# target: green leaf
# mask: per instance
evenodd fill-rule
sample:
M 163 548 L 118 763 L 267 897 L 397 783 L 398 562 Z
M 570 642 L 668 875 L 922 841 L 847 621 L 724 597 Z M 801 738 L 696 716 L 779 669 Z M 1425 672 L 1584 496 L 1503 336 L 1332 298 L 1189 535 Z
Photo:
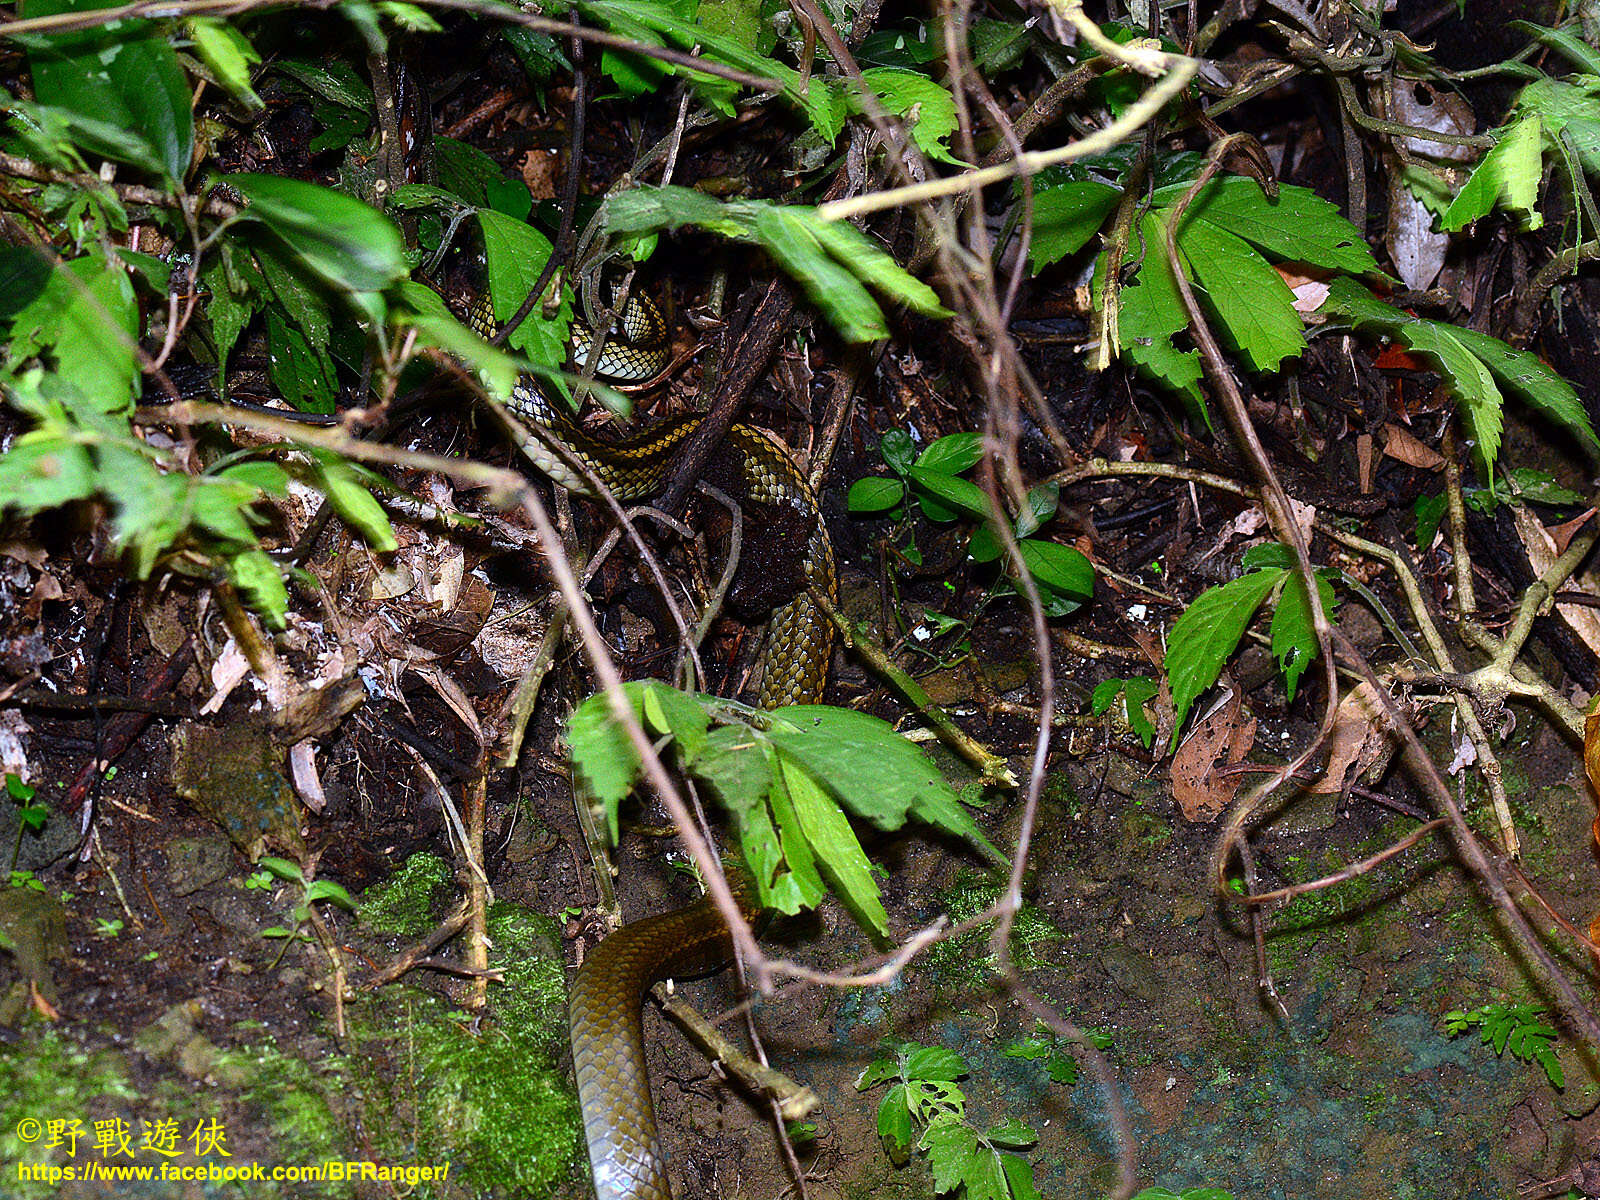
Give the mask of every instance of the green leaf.
M 335 367 L 323 344 L 311 341 L 302 330 L 291 322 L 278 305 L 272 305 L 266 311 L 266 326 L 269 374 L 274 384 L 290 404 L 299 411 L 329 414 L 334 410 L 337 391 Z
M 904 494 L 904 485 L 900 480 L 875 477 L 863 477 L 852 482 L 847 494 L 847 510 L 856 513 L 869 513 L 885 511 L 900 503 Z
M 193 125 L 188 86 L 176 55 L 156 24 L 142 21 L 114 21 L 104 25 L 60 33 L 19 38 L 27 47 L 37 102 L 66 114 L 76 140 L 89 152 L 152 171 L 172 188 L 185 178 L 193 151 Z M 28 0 L 21 10 L 25 18 L 96 11 L 113 6 L 113 0 Z
M 1036 531 L 1053 517 L 1059 506 L 1060 484 L 1054 481 L 1048 481 L 1030 489 L 1026 497 L 1026 507 L 1017 517 L 1014 533 L 1017 538 L 1025 538 Z
M 919 1046 L 909 1043 L 910 1051 L 906 1059 L 905 1074 L 908 1079 L 924 1081 L 952 1082 L 964 1076 L 968 1070 L 967 1064 L 960 1054 L 941 1046 Z
M 1223 335 L 1242 353 L 1254 371 L 1274 371 L 1285 358 L 1296 356 L 1304 349 L 1303 321 L 1293 307 L 1294 296 L 1279 274 L 1241 238 L 1210 222 L 1198 219 L 1184 223 L 1181 239 L 1184 256 L 1219 319 Z
M 218 83 L 253 112 L 259 111 L 266 106 L 253 89 L 250 69 L 261 62 L 261 57 L 242 33 L 219 19 L 208 17 L 194 17 L 186 25 L 197 53 Z
M 1484 156 L 1440 219 L 1440 228 L 1447 233 L 1457 231 L 1486 215 L 1498 204 L 1519 215 L 1525 230 L 1535 230 L 1543 224 L 1543 216 L 1536 210 L 1537 189 L 1542 173 L 1542 121 L 1534 112 L 1523 117 L 1501 133 L 1497 142 Z
M 1145 214 L 1138 222 L 1146 258 L 1134 282 L 1119 291 L 1119 348 L 1152 379 L 1200 404 L 1201 394 L 1196 385 L 1203 374 L 1197 352 L 1191 350 L 1179 351 L 1172 342 L 1175 335 L 1187 328 L 1188 320 L 1164 251 L 1164 230 L 1153 214 Z M 1103 303 L 1103 285 L 1100 280 L 1106 262 L 1104 253 L 1097 262 L 1096 304 Z
M 1391 334 L 1406 347 L 1434 360 L 1449 389 L 1461 404 L 1486 477 L 1491 476 L 1500 441 L 1502 397 L 1486 364 L 1468 348 L 1468 341 L 1481 345 L 1495 343 L 1493 338 L 1411 316 L 1376 299 L 1361 285 L 1350 279 L 1335 279 L 1319 312 L 1348 320 L 1355 329 Z M 1546 402 L 1566 411 L 1552 393 L 1541 388 L 1539 393 Z M 1501 369 L 1513 369 L 1504 360 Z
M 1010 1117 L 1003 1123 L 989 1129 L 985 1135 L 988 1141 L 1007 1147 L 1017 1149 L 1025 1148 L 1038 1142 L 1038 1134 L 1015 1117 Z
M 928 445 L 916 459 L 916 466 L 950 475 L 958 475 L 970 469 L 980 461 L 983 453 L 982 436 L 974 431 L 943 436 Z
M 904 1084 L 896 1084 L 885 1095 L 879 1106 L 877 1116 L 877 1129 L 880 1136 L 888 1140 L 901 1150 L 908 1149 L 911 1145 L 913 1129 L 911 1117 L 907 1104 L 907 1090 Z
M 407 275 L 409 269 L 400 230 L 383 213 L 350 196 L 319 185 L 276 176 L 245 174 L 226 177 L 226 181 L 250 201 L 241 218 L 262 222 L 293 249 L 310 269 L 337 287 L 353 293 L 378 292 Z
M 481 208 L 477 214 L 485 243 L 487 281 L 496 323 L 505 323 L 516 313 L 536 283 L 551 252 L 550 241 L 528 224 L 491 210 Z M 546 318 L 537 305 L 507 342 L 535 363 L 555 369 L 566 361 L 572 314 L 570 297 L 563 291 L 562 302 L 553 318 Z
M 95 467 L 87 449 L 73 437 L 49 430 L 35 430 L 16 439 L 0 458 L 0 513 L 13 510 L 29 515 L 93 496 L 97 490 Z
M 418 283 L 407 280 L 398 285 L 394 291 L 395 304 L 391 306 L 391 319 L 401 326 L 416 330 L 419 345 L 435 347 L 460 359 L 477 372 L 489 394 L 503 403 L 510 397 L 521 371 L 518 360 L 498 347 L 491 345 L 450 313 L 437 293 Z
M 618 806 L 630 792 L 641 767 L 639 755 L 624 726 L 614 716 L 606 693 L 602 692 L 588 698 L 574 712 L 568 723 L 567 740 L 573 762 L 589 795 L 603 808 L 607 818 L 612 845 L 618 841 Z M 639 684 L 625 684 L 623 690 L 637 716 Z
M 847 221 L 823 221 L 815 209 L 803 206 L 787 206 L 786 210 L 803 221 L 832 256 L 878 293 L 924 316 L 942 318 L 952 314 L 940 302 L 933 289 L 906 271 L 879 243 Z
M 1032 1165 L 1025 1159 L 1015 1154 L 1003 1154 L 999 1157 L 1012 1200 L 1040 1200 L 1040 1195 L 1034 1183 Z
M 1033 204 L 1033 227 L 1029 253 L 1030 269 L 1036 272 L 1081 250 L 1099 230 L 1116 205 L 1122 192 L 1111 185 L 1093 181 L 1079 181 L 1035 190 Z
M 1592 459 L 1600 456 L 1600 445 L 1587 412 L 1572 385 L 1534 354 L 1516 349 L 1498 339 L 1471 329 L 1452 328 L 1453 336 L 1483 362 L 1501 385 L 1575 436 Z
M 1272 653 L 1277 661 L 1285 686 L 1287 700 L 1292 703 L 1300 677 L 1317 655 L 1319 650 L 1307 592 L 1303 581 L 1297 572 L 1290 572 L 1273 614 L 1270 628 Z M 1316 576 L 1319 597 L 1325 616 L 1331 621 L 1337 603 L 1330 582 L 1319 572 Z
M 778 760 L 780 777 L 799 822 L 800 828 L 815 854 L 817 862 L 846 906 L 861 924 L 880 936 L 887 935 L 888 921 L 872 871 L 872 866 L 837 802 L 816 783 L 804 767 L 780 750 Z
M 229 555 L 224 564 L 229 578 L 249 606 L 254 609 L 271 630 L 285 629 L 288 601 L 287 593 L 279 568 L 264 552 L 257 548 Z
M 1175 748 L 1189 710 L 1196 698 L 1214 683 L 1225 662 L 1232 655 L 1258 607 L 1287 573 L 1282 567 L 1258 570 L 1203 592 L 1175 622 L 1170 633 L 1165 660 L 1175 711 L 1175 724 L 1169 748 Z
M 1511 28 L 1528 33 L 1541 43 L 1550 47 L 1565 57 L 1585 73 L 1591 76 L 1600 76 L 1600 51 L 1569 30 L 1548 28 L 1528 21 L 1517 20 L 1510 22 Z
M 903 476 L 914 462 L 915 448 L 909 434 L 903 429 L 891 429 L 884 434 L 880 443 L 880 453 L 887 465 L 898 474 Z
M 847 342 L 869 342 L 888 337 L 888 330 L 881 310 L 858 278 L 828 254 L 816 229 L 822 222 L 808 220 L 791 208 L 763 206 L 755 215 L 753 230 L 757 240 L 786 272 L 793 277 Z
M 772 743 L 795 758 L 852 813 L 885 830 L 899 829 L 910 814 L 971 842 L 998 861 L 1005 860 L 983 835 L 931 761 L 914 745 L 902 738 L 882 719 L 851 710 L 819 705 L 786 707 L 774 710 L 768 735 Z
M 1185 212 L 1185 223 L 1179 232 L 1179 244 L 1189 253 L 1189 225 L 1200 221 L 1233 234 L 1280 259 L 1356 274 L 1379 273 L 1378 265 L 1362 235 L 1333 204 L 1308 189 L 1292 185 L 1280 185 L 1276 200 L 1269 198 L 1254 179 L 1231 175 L 1215 177 L 1196 197 Z M 1155 203 L 1165 205 L 1175 201 L 1188 189 L 1188 182 L 1157 192 Z
M 646 681 L 642 688 L 643 714 L 650 729 L 658 735 L 671 735 L 677 745 L 681 766 L 691 767 L 703 751 L 707 742 L 710 719 L 703 703 L 696 697 L 657 681 Z
M 988 519 L 990 512 L 988 497 L 982 489 L 969 481 L 941 471 L 914 465 L 907 470 L 907 475 L 913 484 L 927 516 L 936 521 L 952 520 L 958 512 L 982 521 Z M 930 505 L 926 502 L 931 495 L 938 503 Z
M 343 107 L 365 114 L 373 110 L 374 98 L 370 87 L 351 64 L 343 58 L 332 57 L 325 61 L 291 58 L 274 59 L 271 69 L 291 76 L 312 93 Z
M 373 552 L 381 554 L 392 552 L 398 545 L 386 513 L 361 480 L 356 469 L 352 465 L 330 452 L 313 450 L 318 486 L 341 519 L 357 531 Z
M 1435 497 L 1419 496 L 1413 504 L 1415 520 L 1415 539 L 1419 550 L 1426 551 L 1432 543 L 1447 507 L 1447 497 L 1442 493 Z
M 1024 539 L 1018 543 L 1021 556 L 1031 575 L 1040 586 L 1061 596 L 1087 602 L 1093 595 L 1094 569 L 1087 557 L 1074 548 L 1037 539 Z
M 960 166 L 964 164 L 950 152 L 948 141 L 957 126 L 954 100 L 950 93 L 928 76 L 917 72 L 887 67 L 873 67 L 861 71 L 861 82 L 872 91 L 884 108 L 895 115 L 909 119 L 912 140 L 925 155 L 934 160 Z
M 917 1144 L 927 1151 L 934 1178 L 934 1190 L 939 1193 L 952 1192 L 965 1181 L 969 1158 L 979 1150 L 976 1133 L 961 1121 L 945 1118 L 930 1124 Z
M 140 369 L 134 354 L 139 325 L 136 298 L 126 271 L 97 251 L 75 260 L 59 263 L 48 271 L 38 292 L 12 316 L 10 354 L 15 360 L 42 353 L 49 357 L 59 377 L 72 381 L 92 411 L 111 414 L 130 410 Z M 32 256 L 31 250 L 11 248 L 0 261 L 13 270 L 20 270 L 18 256 Z

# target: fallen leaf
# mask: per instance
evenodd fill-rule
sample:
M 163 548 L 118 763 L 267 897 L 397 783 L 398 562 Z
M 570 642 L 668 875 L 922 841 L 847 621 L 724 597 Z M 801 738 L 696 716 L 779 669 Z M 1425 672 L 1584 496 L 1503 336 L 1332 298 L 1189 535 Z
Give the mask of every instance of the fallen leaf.
M 1308 787 L 1308 791 L 1319 793 L 1343 793 L 1363 775 L 1380 774 L 1395 750 L 1387 715 L 1370 684 L 1364 681 L 1341 699 L 1327 741 L 1329 752 L 1323 775 Z M 1406 715 L 1401 701 L 1391 699 L 1393 703 Z
M 1385 437 L 1384 452 L 1388 457 L 1420 469 L 1435 470 L 1442 468 L 1445 463 L 1443 456 L 1416 438 L 1401 426 L 1388 422 L 1383 428 Z
M 1233 764 L 1242 760 L 1253 746 L 1257 723 L 1254 717 L 1244 713 L 1240 692 L 1232 690 L 1226 698 L 1203 717 L 1175 754 L 1170 767 L 1174 798 L 1186 819 L 1195 822 L 1211 820 L 1227 808 L 1239 786 L 1237 779 L 1217 770 L 1218 762 Z
M 1547 529 L 1558 555 L 1565 553 L 1572 539 L 1596 512 L 1595 508 L 1590 508 L 1578 516 L 1564 523 Z
M 1526 506 L 1516 506 L 1512 511 L 1514 525 L 1524 545 L 1533 574 L 1541 578 L 1560 554 L 1555 537 Z M 1554 610 L 1593 653 L 1600 654 L 1600 610 L 1573 604 L 1557 603 Z M 1566 586 L 1592 592 L 1596 585 L 1592 575 L 1586 573 L 1572 578 Z

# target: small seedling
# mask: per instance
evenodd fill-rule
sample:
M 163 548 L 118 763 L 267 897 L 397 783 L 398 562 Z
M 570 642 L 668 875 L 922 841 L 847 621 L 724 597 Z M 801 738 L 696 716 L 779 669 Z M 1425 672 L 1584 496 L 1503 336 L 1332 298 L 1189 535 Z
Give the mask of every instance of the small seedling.
M 1539 1019 L 1547 1011 L 1541 1006 L 1522 1004 L 1487 1004 L 1475 1010 L 1457 1010 L 1446 1013 L 1443 1019 L 1447 1037 L 1459 1036 L 1475 1026 L 1479 1029 L 1481 1042 L 1492 1047 L 1497 1056 L 1509 1050 L 1520 1062 L 1539 1064 L 1554 1089 L 1564 1088 L 1564 1072 L 1552 1047 L 1557 1031 Z
M 95 920 L 94 931 L 96 936 L 103 939 L 114 939 L 125 929 L 125 922 L 119 918 L 98 918 Z

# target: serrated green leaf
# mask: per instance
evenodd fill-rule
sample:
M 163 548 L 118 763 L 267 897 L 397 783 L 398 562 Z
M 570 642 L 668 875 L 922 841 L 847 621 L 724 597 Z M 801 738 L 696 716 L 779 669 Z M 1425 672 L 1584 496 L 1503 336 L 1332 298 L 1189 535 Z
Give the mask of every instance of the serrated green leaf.
M 911 137 L 920 150 L 931 159 L 959 166 L 964 164 L 950 152 L 948 140 L 956 128 L 955 102 L 950 93 L 928 76 L 918 72 L 888 67 L 874 67 L 861 71 L 861 80 L 887 111 L 911 121 Z
M 943 1119 L 930 1123 L 917 1144 L 927 1151 L 934 1178 L 934 1190 L 939 1193 L 952 1192 L 964 1182 L 970 1156 L 979 1148 L 975 1132 L 958 1120 Z
M 912 1043 L 906 1061 L 905 1074 L 908 1079 L 925 1081 L 954 1082 L 966 1074 L 968 1070 L 967 1064 L 960 1054 L 941 1046 L 918 1046 Z
M 1094 181 L 1077 181 L 1035 190 L 1033 204 L 1033 227 L 1029 253 L 1030 268 L 1036 272 L 1081 250 L 1100 229 L 1116 205 L 1122 192 L 1111 185 Z
M 584 701 L 574 712 L 568 723 L 567 740 L 572 760 L 590 797 L 602 806 L 606 815 L 612 845 L 618 840 L 618 807 L 631 791 L 641 766 L 641 760 L 625 726 L 614 716 L 606 693 L 598 693 Z M 637 685 L 624 685 L 624 693 L 637 716 L 639 706 Z
M 1511 28 L 1531 34 L 1535 39 L 1560 53 L 1589 76 L 1600 76 L 1600 51 L 1569 30 L 1549 28 L 1529 21 L 1516 20 L 1509 23 Z
M 772 824 L 776 830 L 775 844 L 781 849 L 785 869 L 772 881 L 771 893 L 776 900 L 788 900 L 795 906 L 789 909 L 775 902 L 776 911 L 791 914 L 818 904 L 826 891 L 809 842 L 803 831 L 788 790 L 780 780 L 777 754 L 772 755 L 772 784 L 766 796 Z
M 1198 406 L 1202 397 L 1197 385 L 1202 373 L 1197 351 L 1179 351 L 1173 344 L 1173 336 L 1187 328 L 1188 320 L 1165 254 L 1164 230 L 1152 213 L 1139 219 L 1143 263 L 1134 281 L 1119 291 L 1119 346 L 1122 352 L 1153 380 L 1187 397 Z M 1102 277 L 1106 261 L 1103 253 L 1096 265 L 1096 304 L 1103 303 Z
M 887 337 L 888 330 L 881 310 L 858 278 L 829 255 L 817 233 L 815 220 L 808 221 L 789 208 L 764 206 L 755 213 L 752 231 L 763 248 L 797 282 L 844 339 L 851 342 L 868 342 Z
M 872 513 L 885 511 L 900 503 L 904 494 L 904 485 L 900 480 L 875 477 L 864 477 L 854 481 L 846 494 L 847 510 L 854 513 Z
M 771 742 L 794 757 L 852 813 L 887 831 L 900 828 L 909 814 L 968 840 L 997 860 L 1004 861 L 963 808 L 933 763 L 913 744 L 898 736 L 886 722 L 867 714 L 829 706 L 791 706 L 774 710 L 768 736 Z
M 73 438 L 54 431 L 36 430 L 17 438 L 0 458 L 0 513 L 15 511 L 29 515 L 93 496 L 97 490 L 95 467 L 87 449 Z
M 1433 359 L 1448 388 L 1461 405 L 1486 477 L 1491 476 L 1500 441 L 1503 399 L 1487 365 L 1466 346 L 1469 337 L 1477 344 L 1494 340 L 1446 325 L 1410 316 L 1374 298 L 1360 283 L 1343 278 L 1332 281 L 1328 295 L 1318 312 L 1347 319 L 1355 328 L 1386 333 L 1398 339 L 1405 347 Z
M 1003 1146 L 1016 1149 L 1026 1148 L 1038 1142 L 1038 1134 L 1015 1117 L 1011 1117 L 1001 1124 L 992 1127 L 984 1134 L 988 1141 Z
M 394 291 L 395 304 L 391 306 L 391 319 L 401 327 L 415 329 L 419 345 L 435 347 L 460 359 L 477 372 L 489 395 L 503 403 L 509 398 L 521 371 L 519 362 L 511 355 L 487 342 L 448 311 L 442 299 L 430 289 L 413 281 L 404 281 Z
M 1255 371 L 1275 371 L 1284 359 L 1298 355 L 1304 348 L 1303 322 L 1293 306 L 1295 297 L 1279 274 L 1241 238 L 1203 219 L 1186 221 L 1181 233 L 1183 252 L 1218 319 L 1223 337 L 1240 351 Z
M 32 299 L 20 307 L 11 319 L 10 353 L 15 359 L 46 353 L 60 377 L 71 381 L 93 412 L 124 413 L 131 407 L 139 371 L 134 352 L 138 330 L 137 300 L 126 271 L 97 251 L 82 258 L 55 264 Z M 27 255 L 30 251 L 14 250 L 11 255 Z
M 870 287 L 891 300 L 904 304 L 913 311 L 925 316 L 940 318 L 952 315 L 941 303 L 933 289 L 906 271 L 880 244 L 848 222 L 822 220 L 816 209 L 804 206 L 786 206 L 786 210 L 805 222 L 829 254 Z
M 899 1064 L 897 1056 L 886 1056 L 876 1059 L 865 1068 L 858 1077 L 854 1085 L 858 1091 L 867 1090 L 881 1082 L 899 1078 Z
M 705 748 L 711 720 L 701 699 L 659 682 L 648 681 L 643 688 L 644 714 L 657 734 L 670 734 L 676 742 L 681 766 L 692 767 Z
M 290 322 L 281 307 L 275 304 L 266 309 L 266 327 L 269 375 L 284 399 L 297 410 L 325 414 L 334 411 L 337 388 L 335 366 L 323 343 L 313 343 L 299 326 Z
M 1491 212 L 1497 204 L 1521 217 L 1524 229 L 1533 230 L 1542 226 L 1542 216 L 1536 209 L 1537 189 L 1542 173 L 1542 123 L 1538 114 L 1528 114 L 1511 125 L 1484 156 L 1440 219 L 1440 228 L 1447 233 L 1457 231 Z
M 1040 1195 L 1034 1183 L 1033 1170 L 1031 1164 L 1025 1159 L 1015 1154 L 1001 1154 L 999 1159 L 1010 1192 L 1011 1200 L 1040 1200 Z
M 273 61 L 271 69 L 289 75 L 313 93 L 343 107 L 364 113 L 372 112 L 374 100 L 370 87 L 350 63 L 341 58 L 333 57 L 324 62 L 297 58 L 281 58 Z
M 278 630 L 285 628 L 288 602 L 287 591 L 277 565 L 261 550 L 253 549 L 227 556 L 224 564 L 229 578 L 247 604 L 257 613 L 268 628 Z
M 391 553 L 398 545 L 388 518 L 379 503 L 359 478 L 355 469 L 343 460 L 328 452 L 312 452 L 316 467 L 317 485 L 341 519 L 353 528 L 375 553 Z
M 1125 684 L 1124 680 L 1120 678 L 1110 678 L 1097 685 L 1091 695 L 1091 715 L 1102 715 L 1122 692 Z
M 890 1141 L 901 1150 L 908 1149 L 911 1145 L 913 1129 L 911 1117 L 907 1104 L 906 1087 L 902 1084 L 896 1084 L 884 1097 L 879 1106 L 877 1117 L 877 1129 L 880 1136 Z
M 1270 626 L 1271 648 L 1284 682 L 1287 700 L 1292 704 L 1299 679 L 1318 654 L 1319 648 L 1306 588 L 1298 572 L 1291 572 L 1277 603 Z M 1324 614 L 1331 622 L 1337 601 L 1330 583 L 1319 572 L 1315 577 Z
M 1572 385 L 1534 354 L 1514 348 L 1496 338 L 1471 329 L 1452 328 L 1453 336 L 1483 362 L 1503 387 L 1521 398 L 1526 404 L 1549 417 L 1575 436 L 1591 458 L 1600 457 L 1600 445 L 1586 410 Z
M 803 766 L 780 750 L 778 760 L 781 781 L 797 816 L 801 830 L 813 850 L 818 864 L 845 905 L 862 925 L 879 936 L 887 935 L 888 921 L 872 871 L 872 866 L 837 802 L 819 786 Z
M 490 209 L 479 209 L 477 217 L 484 236 L 487 281 L 496 323 L 506 323 L 519 309 L 537 281 L 552 249 L 547 238 L 529 225 Z M 564 290 L 561 303 L 554 317 L 549 319 L 537 305 L 507 342 L 535 363 L 550 368 L 559 368 L 566 360 L 572 313 L 570 298 Z
M 256 174 L 226 176 L 227 182 L 250 201 L 240 218 L 262 222 L 293 249 L 310 269 L 335 286 L 353 293 L 378 292 L 408 274 L 403 237 L 385 214 L 352 197 L 332 189 L 294 179 Z
M 1378 265 L 1361 233 L 1341 214 L 1337 206 L 1308 189 L 1288 184 L 1280 185 L 1276 200 L 1269 198 L 1254 179 L 1227 174 L 1213 179 L 1195 198 L 1185 212 L 1185 222 L 1179 233 L 1179 244 L 1188 250 L 1189 225 L 1203 221 L 1233 234 L 1276 257 L 1352 274 L 1379 273 Z M 1170 205 L 1188 189 L 1188 182 L 1157 191 L 1155 204 Z
M 1281 567 L 1255 571 L 1203 592 L 1175 622 L 1170 633 L 1165 660 L 1175 711 L 1175 724 L 1169 748 L 1175 748 L 1191 705 L 1198 696 L 1213 684 L 1228 658 L 1232 655 L 1257 609 L 1286 573 Z

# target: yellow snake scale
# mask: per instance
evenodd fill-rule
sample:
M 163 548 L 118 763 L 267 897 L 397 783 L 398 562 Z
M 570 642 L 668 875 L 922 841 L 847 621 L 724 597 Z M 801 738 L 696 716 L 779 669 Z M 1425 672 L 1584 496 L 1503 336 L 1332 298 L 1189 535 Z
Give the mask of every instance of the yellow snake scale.
M 633 922 L 607 937 L 588 953 L 574 980 L 569 1001 L 570 1044 L 597 1200 L 672 1200 L 648 1083 L 641 1010 L 646 990 L 661 978 L 711 973 L 726 965 L 731 949 L 724 922 L 708 898 L 682 909 Z M 546 444 L 537 434 L 523 450 L 552 481 L 582 495 L 594 492 L 582 469 L 587 469 L 625 503 L 644 499 L 663 487 L 679 447 L 700 424 L 699 413 L 670 418 L 626 439 L 601 439 L 586 432 L 565 408 L 551 402 L 533 379 L 524 376 L 515 387 L 509 408 L 546 430 L 556 444 Z M 801 564 L 804 575 L 832 599 L 837 595 L 833 550 L 815 494 L 781 442 L 764 430 L 736 423 L 724 441 L 741 459 L 749 499 L 795 507 L 810 530 Z M 762 662 L 757 701 L 766 708 L 820 701 L 835 636 L 831 622 L 805 591 L 775 609 Z M 647 302 L 633 301 L 623 314 L 624 340 L 605 346 L 595 374 L 622 380 L 646 379 L 659 372 L 667 358 L 660 314 Z M 493 320 L 486 296 L 472 311 L 472 324 L 482 334 L 492 333 Z M 729 873 L 740 905 L 753 915 L 752 884 Z M 581 365 L 588 355 L 588 330 L 574 329 L 574 359 Z

